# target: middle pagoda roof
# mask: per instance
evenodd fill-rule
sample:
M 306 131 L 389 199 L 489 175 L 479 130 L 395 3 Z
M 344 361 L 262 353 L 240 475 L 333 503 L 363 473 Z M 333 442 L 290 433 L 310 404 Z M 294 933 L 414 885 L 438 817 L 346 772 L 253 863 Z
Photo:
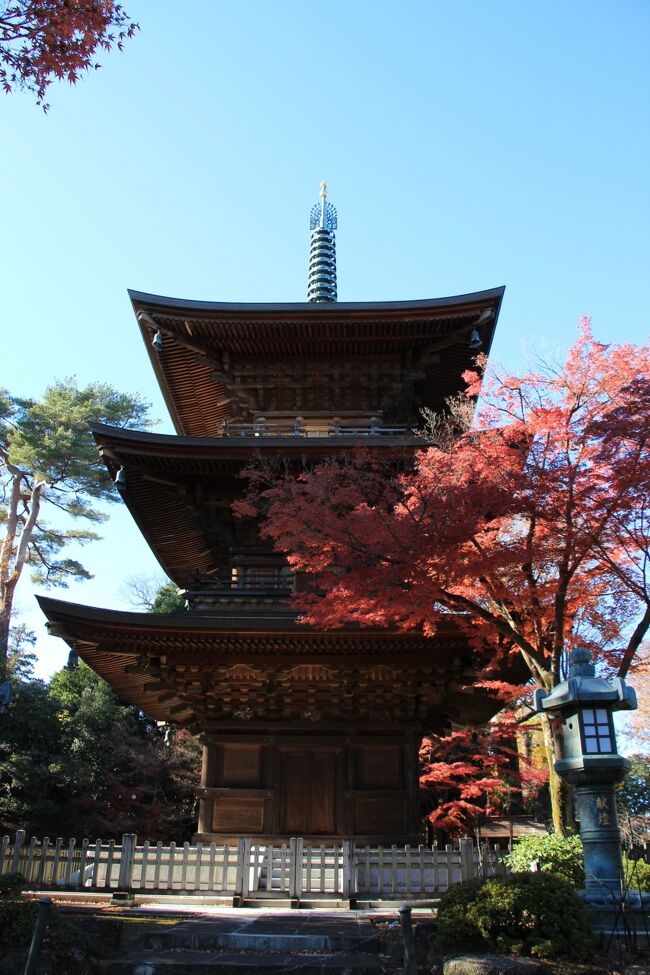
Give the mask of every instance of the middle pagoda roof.
M 183 437 L 134 431 L 94 423 L 91 428 L 103 460 L 113 478 L 122 467 L 126 481 L 122 496 L 133 518 L 167 575 L 181 588 L 190 588 L 196 575 L 210 576 L 221 567 L 223 555 L 219 545 L 238 523 L 231 513 L 231 501 L 243 493 L 242 471 L 263 446 L 264 454 L 299 461 L 307 452 L 312 460 L 322 460 L 355 447 L 392 452 L 410 451 L 422 445 L 422 440 L 411 434 L 393 435 L 389 438 L 348 436 L 303 438 L 290 436 L 269 437 Z
M 463 371 L 471 366 L 476 351 L 468 341 L 474 330 L 479 331 L 483 352 L 489 351 L 504 291 L 504 287 L 458 296 L 406 302 L 340 302 L 267 304 L 206 302 L 171 298 L 129 291 L 147 350 L 177 433 L 185 436 L 218 437 L 224 424 L 251 422 L 258 416 L 277 412 L 298 414 L 309 412 L 311 400 L 318 397 L 320 409 L 332 414 L 365 411 L 382 415 L 384 423 L 418 423 L 418 408 L 442 409 L 446 397 L 459 391 Z

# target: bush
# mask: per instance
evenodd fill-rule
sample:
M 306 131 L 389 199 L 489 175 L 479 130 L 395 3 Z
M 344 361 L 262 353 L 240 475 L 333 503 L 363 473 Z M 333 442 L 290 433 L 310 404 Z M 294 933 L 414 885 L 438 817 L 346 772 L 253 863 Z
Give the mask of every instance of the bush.
M 18 873 L 11 873 L 0 876 L 0 900 L 4 898 L 15 898 L 26 885 L 26 881 L 22 874 Z
M 472 947 L 482 950 L 535 956 L 543 958 L 560 957 L 587 959 L 592 955 L 594 938 L 588 914 L 570 884 L 561 878 L 547 873 L 516 873 L 508 876 L 491 878 L 481 881 L 471 881 L 452 888 L 442 897 L 437 917 L 439 938 L 442 947 Z
M 623 854 L 623 869 L 627 887 L 630 891 L 641 891 L 650 892 L 650 865 L 641 859 L 633 860 Z
M 7 951 L 13 949 L 29 946 L 33 933 L 39 906 L 37 902 L 20 899 L 3 898 L 0 902 L 0 949 Z
M 521 837 L 514 846 L 511 853 L 504 857 L 504 862 L 514 872 L 530 871 L 533 863 L 537 862 L 537 870 L 551 872 L 564 879 L 576 889 L 584 888 L 584 863 L 582 843 L 578 835 L 563 837 L 556 834 L 541 835 L 529 835 Z
M 0 901 L 0 952 L 28 947 L 31 942 L 39 909 L 39 901 L 26 899 L 19 897 L 3 897 Z M 46 945 L 54 949 L 64 949 L 77 946 L 86 947 L 86 939 L 83 934 L 61 919 L 55 906 L 51 907 L 48 918 L 44 941 Z

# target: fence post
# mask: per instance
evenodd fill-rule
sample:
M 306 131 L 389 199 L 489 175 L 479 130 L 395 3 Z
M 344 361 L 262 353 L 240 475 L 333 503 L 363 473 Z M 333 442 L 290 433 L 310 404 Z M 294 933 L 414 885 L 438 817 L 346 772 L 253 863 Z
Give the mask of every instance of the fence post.
M 11 860 L 10 873 L 17 873 L 26 834 L 26 830 L 17 830 L 15 837 L 15 842 L 13 855 Z
M 412 926 L 411 907 L 407 906 L 403 906 L 399 908 L 399 918 L 402 932 L 404 960 L 404 975 L 416 975 L 415 945 Z
M 469 838 L 461 838 L 459 842 L 460 858 L 461 882 L 473 879 L 475 875 L 475 867 L 473 851 L 473 841 Z
M 355 854 L 355 841 L 352 839 L 344 839 L 342 843 L 343 873 L 342 898 L 351 902 L 351 906 L 356 897 L 356 873 L 354 868 Z
M 118 880 L 118 892 L 128 892 L 131 890 L 133 877 L 133 867 L 135 848 L 137 840 L 136 834 L 123 834 L 122 839 L 119 871 Z
M 235 892 L 233 898 L 233 907 L 241 907 L 244 899 L 249 896 L 250 871 L 250 857 L 252 842 L 251 838 L 240 838 L 238 842 L 236 875 L 235 884 Z
M 289 841 L 289 856 L 290 860 L 289 883 L 289 896 L 292 902 L 292 906 L 298 906 L 302 892 L 302 868 L 303 850 L 304 842 L 302 838 L 291 837 Z

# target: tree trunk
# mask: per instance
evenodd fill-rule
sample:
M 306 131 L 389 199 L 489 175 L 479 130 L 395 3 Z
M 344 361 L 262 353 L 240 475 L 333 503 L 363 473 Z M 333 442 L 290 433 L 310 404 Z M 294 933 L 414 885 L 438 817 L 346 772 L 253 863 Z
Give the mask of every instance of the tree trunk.
M 8 609 L 0 614 L 0 683 L 6 680 L 7 672 L 7 664 L 9 640 L 10 623 L 11 617 L 11 606 Z
M 563 757 L 562 736 L 562 730 L 546 715 L 542 714 L 541 717 L 545 749 L 549 775 L 549 792 L 551 803 L 553 826 L 555 833 L 562 836 L 566 835 L 567 815 L 567 785 L 556 773 L 554 763 Z

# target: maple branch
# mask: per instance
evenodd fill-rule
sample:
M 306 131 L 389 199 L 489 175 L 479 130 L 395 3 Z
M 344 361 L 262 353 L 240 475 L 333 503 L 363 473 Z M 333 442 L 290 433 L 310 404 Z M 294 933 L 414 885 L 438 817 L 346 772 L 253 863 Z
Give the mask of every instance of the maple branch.
M 648 604 L 642 618 L 636 626 L 631 638 L 625 651 L 618 670 L 618 676 L 623 678 L 627 675 L 634 657 L 650 627 L 650 604 Z
M 469 612 L 495 627 L 498 632 L 512 640 L 519 648 L 534 678 L 546 686 L 548 675 L 536 658 L 536 650 L 514 626 L 514 624 L 510 625 L 504 617 L 495 615 L 475 601 L 464 596 L 440 589 L 441 601 L 446 600 L 453 606 L 461 606 Z

